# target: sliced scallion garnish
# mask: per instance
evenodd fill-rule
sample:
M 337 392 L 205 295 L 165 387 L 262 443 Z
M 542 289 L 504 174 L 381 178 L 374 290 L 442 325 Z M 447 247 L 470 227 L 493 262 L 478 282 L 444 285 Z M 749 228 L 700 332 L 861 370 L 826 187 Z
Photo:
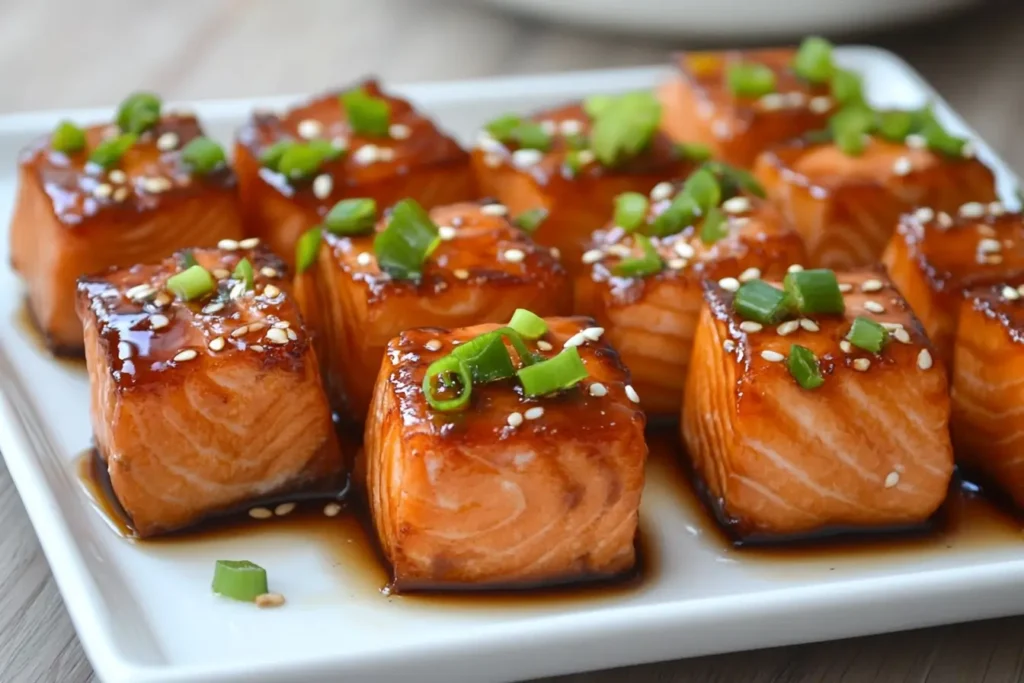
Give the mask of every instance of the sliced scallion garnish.
M 815 36 L 811 36 L 804 39 L 794 59 L 793 66 L 794 72 L 799 76 L 809 82 L 819 84 L 828 82 L 833 72 L 833 46 L 831 42 L 823 38 Z
M 614 166 L 624 160 L 635 156 L 648 147 L 657 131 L 661 116 L 661 105 L 651 92 L 634 92 L 603 100 L 601 106 L 592 105 L 586 110 L 593 122 L 591 129 L 591 146 L 596 158 L 605 166 Z
M 100 143 L 92 152 L 89 157 L 89 162 L 97 165 L 107 170 L 116 166 L 121 160 L 123 156 L 137 141 L 138 135 L 131 133 L 123 133 Z
M 967 140 L 950 134 L 937 119 L 931 106 L 927 106 L 916 114 L 919 124 L 919 134 L 924 138 L 929 149 L 951 157 L 961 157 Z
M 701 213 L 701 208 L 695 199 L 684 191 L 679 191 L 665 210 L 655 218 L 649 230 L 655 236 L 664 237 L 677 233 L 686 227 L 693 224 L 696 219 Z
M 294 143 L 284 148 L 278 161 L 276 170 L 290 179 L 297 179 L 309 177 L 316 173 L 322 162 L 322 158 L 319 152 L 310 146 L 299 143 Z
M 810 314 L 842 314 L 845 310 L 845 303 L 836 278 L 834 271 L 827 269 L 814 269 L 787 273 L 784 279 L 784 288 L 787 296 L 792 303 L 801 313 Z
M 334 205 L 324 218 L 324 224 L 330 232 L 337 234 L 350 235 L 366 234 L 372 231 L 377 220 L 377 208 L 375 200 L 371 198 L 351 198 L 342 200 Z
M 248 258 L 244 258 L 238 262 L 232 276 L 233 278 L 243 283 L 247 291 L 254 289 L 254 270 Z
M 733 94 L 743 97 L 759 97 L 774 92 L 776 87 L 776 76 L 773 70 L 765 65 L 756 63 L 736 63 L 730 65 L 727 69 L 726 77 L 728 85 Z
M 181 151 L 181 160 L 199 175 L 205 175 L 225 165 L 227 161 L 225 152 L 221 145 L 206 136 L 200 136 L 191 140 Z
M 305 144 L 320 156 L 323 161 L 332 161 L 337 159 L 344 155 L 347 149 L 339 146 L 332 141 L 317 138 L 309 141 Z
M 649 202 L 646 195 L 635 192 L 626 192 L 616 196 L 614 206 L 614 224 L 628 231 L 632 231 L 638 228 L 645 222 L 649 206 Z
M 241 601 L 254 602 L 255 598 L 268 592 L 267 570 L 249 561 L 216 560 L 212 586 L 213 592 L 219 595 Z
M 703 168 L 712 172 L 716 177 L 719 183 L 724 197 L 733 197 L 741 192 L 746 192 L 761 198 L 766 198 L 766 193 L 763 187 L 752 173 L 744 169 L 738 168 L 722 162 L 713 161 L 703 164 Z
M 716 207 L 713 207 L 707 211 L 702 223 L 700 233 L 700 238 L 705 245 L 712 245 L 728 235 L 728 220 L 722 210 Z
M 712 208 L 718 206 L 722 199 L 722 193 L 721 188 L 715 176 L 709 169 L 701 168 L 690 175 L 683 184 L 682 192 L 691 196 L 697 203 L 703 214 Z
M 863 91 L 863 87 L 861 77 L 856 73 L 848 70 L 837 68 L 833 72 L 831 80 L 831 91 L 833 99 L 842 106 L 857 104 L 863 104 L 864 100 Z
M 868 318 L 859 316 L 854 320 L 846 339 L 854 346 L 872 353 L 880 353 L 888 337 L 887 331 L 878 323 Z
M 206 269 L 198 265 L 194 265 L 168 278 L 165 286 L 182 301 L 190 301 L 201 298 L 212 292 L 216 289 L 216 281 Z
M 51 148 L 62 153 L 69 154 L 77 152 L 83 149 L 86 143 L 85 131 L 73 123 L 66 120 L 60 122 L 55 129 L 51 136 Z
M 388 135 L 390 120 L 390 106 L 387 100 L 371 95 L 363 88 L 357 88 L 341 94 L 340 101 L 353 131 L 358 134 L 379 137 L 383 137 Z
M 755 279 L 742 284 L 735 294 L 733 305 L 735 311 L 744 319 L 758 322 L 762 324 L 772 324 L 782 321 L 789 313 L 789 303 L 785 292 L 761 280 Z
M 259 158 L 261 165 L 274 171 L 278 171 L 280 161 L 286 150 L 296 144 L 294 141 L 286 140 L 282 140 L 271 145 L 261 152 Z
M 469 367 L 473 383 L 481 384 L 503 379 L 514 376 L 516 371 L 506 347 L 502 333 L 498 331 L 486 333 L 459 345 L 453 350 L 451 355 L 456 356 Z
M 591 95 L 583 100 L 583 108 L 588 118 L 595 119 L 603 114 L 614 101 L 615 97 L 611 95 L 602 95 Z
M 159 120 L 162 103 L 160 98 L 156 94 L 145 92 L 139 92 L 131 95 L 124 100 L 119 107 L 116 117 L 116 123 L 123 133 L 141 134 L 156 124 Z
M 854 105 L 842 109 L 831 117 L 829 125 L 834 137 L 835 144 L 847 155 L 854 156 L 861 154 L 865 147 L 864 137 L 873 131 L 876 121 L 875 112 L 863 105 Z
M 502 142 L 510 141 L 512 132 L 522 123 L 523 119 L 519 115 L 513 114 L 507 114 L 498 117 L 490 121 L 484 125 L 484 130 L 494 138 Z
M 680 158 L 695 162 L 701 162 L 706 161 L 712 157 L 712 151 L 710 147 L 701 143 L 675 143 L 674 148 L 675 152 Z
M 387 227 L 376 235 L 374 242 L 374 248 L 380 268 L 395 279 L 414 279 L 419 277 L 424 263 L 440 242 L 439 230 L 427 213 L 418 203 L 411 199 L 403 199 L 394 206 Z
M 895 110 L 878 112 L 877 121 L 877 132 L 884 138 L 888 140 L 901 142 L 913 131 L 914 123 L 914 116 L 912 112 Z
M 612 271 L 615 275 L 623 277 L 644 277 L 661 272 L 663 265 L 661 257 L 649 238 L 643 234 L 635 233 L 633 237 L 635 241 L 641 248 L 643 256 L 637 257 L 625 258 L 613 267 Z
M 181 269 L 184 270 L 196 265 L 197 263 L 192 249 L 186 249 L 178 253 L 181 264 Z
M 824 382 L 824 378 L 821 372 L 818 359 L 810 349 L 799 345 L 793 344 L 790 349 L 787 361 L 788 370 L 800 386 L 805 389 L 812 390 L 821 386 Z
M 514 128 L 509 135 L 510 139 L 519 145 L 519 147 L 526 149 L 533 149 L 541 151 L 547 151 L 550 147 L 552 140 L 552 136 L 546 132 L 540 124 L 532 121 L 524 121 Z
M 513 221 L 514 225 L 529 233 L 535 232 L 549 215 L 548 210 L 542 207 L 537 207 L 525 211 L 516 216 Z
M 580 151 L 588 148 L 589 144 L 589 140 L 586 135 L 579 133 L 571 133 L 564 136 L 564 139 L 567 147 L 571 150 Z
M 548 359 L 520 369 L 517 374 L 522 384 L 525 395 L 529 397 L 542 396 L 573 387 L 588 376 L 586 368 L 581 358 L 577 347 L 570 347 L 563 350 L 555 356 Z
M 548 328 L 546 321 L 544 319 L 528 310 L 519 308 L 514 313 L 508 325 L 511 328 L 517 332 L 525 339 L 534 340 L 539 338 L 547 332 Z
M 296 244 L 296 271 L 301 274 L 310 268 L 317 261 L 319 249 L 322 238 L 322 229 L 319 227 L 314 227 L 302 234 Z
M 423 378 L 422 389 L 425 399 L 430 407 L 441 412 L 450 412 L 462 409 L 468 405 L 471 396 L 473 379 L 470 368 L 463 358 L 450 354 L 432 362 Z

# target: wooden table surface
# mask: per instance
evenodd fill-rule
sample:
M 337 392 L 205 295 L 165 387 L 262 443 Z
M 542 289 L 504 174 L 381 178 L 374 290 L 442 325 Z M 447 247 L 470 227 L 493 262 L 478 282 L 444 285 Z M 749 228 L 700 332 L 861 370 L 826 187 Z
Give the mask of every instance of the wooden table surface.
M 405 0 L 350 0 L 291 2 L 224 0 L 131 3 L 120 0 L 0 0 L 0 112 L 113 104 L 130 89 L 149 87 L 172 99 L 248 96 L 313 91 L 372 72 L 394 83 L 561 70 L 660 63 L 668 50 L 692 44 L 682 39 L 676 44 L 574 31 L 496 14 L 470 3 Z M 834 642 L 726 655 L 554 679 L 548 682 L 598 681 L 604 683 L 687 681 L 771 683 L 851 683 L 865 681 L 936 683 L 980 681 L 995 683 L 1024 680 L 1024 621 L 1022 617 Z M 909 30 L 852 38 L 892 49 L 918 68 L 1015 168 L 1024 171 L 1024 135 L 1020 135 L 1024 85 L 1024 2 L 993 3 L 980 11 Z M 5 468 L 0 464 L 0 629 L 0 681 L 80 683 L 97 680 L 82 651 L 27 518 Z

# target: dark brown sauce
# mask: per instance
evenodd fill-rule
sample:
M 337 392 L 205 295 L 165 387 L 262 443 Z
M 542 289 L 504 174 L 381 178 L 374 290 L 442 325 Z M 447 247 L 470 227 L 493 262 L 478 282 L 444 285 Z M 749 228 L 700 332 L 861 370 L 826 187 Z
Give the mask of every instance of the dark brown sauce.
M 36 322 L 26 299 L 22 303 L 18 308 L 13 317 L 12 323 L 22 334 L 23 338 L 28 339 L 38 349 L 41 354 L 52 357 L 54 361 L 66 369 L 75 372 L 86 372 L 86 367 L 84 357 L 69 349 L 54 349 L 47 341 L 45 335 Z

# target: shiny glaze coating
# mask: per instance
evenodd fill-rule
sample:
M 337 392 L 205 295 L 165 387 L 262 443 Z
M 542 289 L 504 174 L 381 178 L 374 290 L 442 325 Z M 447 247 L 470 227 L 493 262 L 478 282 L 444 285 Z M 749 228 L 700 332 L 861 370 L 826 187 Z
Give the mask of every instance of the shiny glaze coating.
M 352 86 L 389 102 L 391 128 L 401 134 L 378 137 L 353 133 L 338 97 L 346 90 L 333 91 L 318 96 L 283 113 L 255 112 L 251 120 L 237 132 L 236 156 L 248 231 L 262 239 L 291 266 L 294 262 L 294 244 L 300 234 L 317 223 L 335 203 L 344 198 L 367 197 L 375 199 L 382 209 L 408 196 L 428 207 L 477 197 L 467 154 L 460 146 L 408 102 L 384 92 L 373 79 Z M 299 129 L 312 123 L 319 139 L 339 142 L 348 151 L 339 158 L 325 162 L 316 174 L 307 178 L 293 180 L 260 164 L 260 155 L 273 144 L 284 141 L 306 141 Z M 321 177 L 329 179 L 320 181 L 329 191 L 318 191 L 316 181 Z
M 366 427 L 366 484 L 376 529 L 399 589 L 435 587 L 527 586 L 618 574 L 629 570 L 635 561 L 634 540 L 647 449 L 644 439 L 644 414 L 630 397 L 629 374 L 614 351 L 604 340 L 585 342 L 577 348 L 590 375 L 577 386 L 549 397 L 525 398 L 515 379 L 474 386 L 469 406 L 461 412 L 437 412 L 426 403 L 421 386 L 428 366 L 456 346 L 498 326 L 482 325 L 457 330 L 416 329 L 403 332 L 389 344 L 376 386 L 373 409 Z M 549 330 L 539 342 L 527 342 L 530 349 L 547 358 L 557 354 L 569 339 L 594 324 L 586 318 L 548 318 Z
M 828 84 L 816 85 L 799 78 L 790 68 L 797 51 L 791 48 L 764 50 L 680 53 L 674 56 L 675 75 L 660 87 L 658 94 L 664 108 L 663 128 L 675 139 L 684 142 L 699 142 L 709 145 L 721 160 L 743 167 L 750 166 L 760 152 L 775 144 L 824 128 L 835 106 Z M 776 75 L 776 92 L 757 98 L 734 95 L 729 87 L 726 75 L 729 66 L 740 63 L 768 66 Z
M 950 215 L 925 209 L 903 216 L 895 234 L 883 256 L 883 262 L 894 281 L 917 314 L 944 361 L 951 361 L 963 289 L 1024 275 L 1024 220 L 1020 213 L 1009 213 L 999 202 L 988 205 L 969 203 Z

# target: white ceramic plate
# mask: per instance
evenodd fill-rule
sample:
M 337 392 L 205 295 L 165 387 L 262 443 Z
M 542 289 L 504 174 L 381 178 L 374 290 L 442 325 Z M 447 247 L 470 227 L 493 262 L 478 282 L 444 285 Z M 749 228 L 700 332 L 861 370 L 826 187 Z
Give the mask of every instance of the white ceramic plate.
M 305 537 L 266 530 L 233 538 L 160 545 L 134 544 L 116 536 L 88 502 L 75 475 L 75 457 L 90 444 L 87 378 L 81 370 L 52 361 L 21 328 L 19 285 L 9 268 L 6 235 L 0 243 L 0 445 L 90 660 L 107 683 L 323 681 L 501 681 L 744 649 L 842 637 L 1024 612 L 1024 544 L 996 542 L 984 531 L 916 547 L 899 545 L 882 555 L 849 551 L 777 560 L 728 550 L 687 500 L 664 465 L 653 462 L 644 496 L 641 522 L 655 558 L 652 574 L 635 589 L 571 601 L 542 601 L 525 594 L 520 602 L 459 602 L 382 597 L 365 570 L 365 559 Z M 485 119 L 509 110 L 527 110 L 590 94 L 651 86 L 665 75 L 660 67 L 416 86 L 400 89 L 466 140 Z M 917 105 L 934 95 L 914 72 L 892 55 L 872 48 L 843 48 L 840 60 L 866 74 L 871 95 L 879 103 Z M 249 559 L 268 567 L 272 588 L 287 595 L 288 605 L 273 611 L 215 598 L 208 590 L 215 558 Z M 58 119 L 97 120 L 109 116 L 108 111 L 77 111 L 0 117 L 0 225 L 6 225 L 15 190 L 14 161 L 17 150 L 34 136 L 49 131 Z M 201 103 L 194 106 L 214 134 L 226 141 L 254 106 L 282 106 L 292 98 Z M 996 165 L 1006 190 L 1015 186 L 1008 170 L 981 144 L 982 154 Z M 954 128 L 966 130 L 941 102 L 938 109 Z

